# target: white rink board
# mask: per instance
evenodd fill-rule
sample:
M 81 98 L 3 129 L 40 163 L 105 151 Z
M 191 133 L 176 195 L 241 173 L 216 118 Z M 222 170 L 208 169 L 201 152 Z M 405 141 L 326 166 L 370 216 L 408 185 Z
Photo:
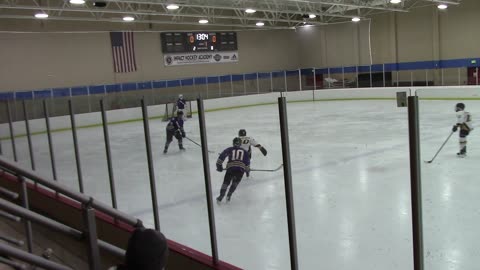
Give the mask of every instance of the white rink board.
M 412 94 L 416 93 L 420 98 L 445 99 L 480 98 L 480 87 L 476 86 L 460 86 L 458 87 L 419 87 L 413 88 L 409 87 L 391 88 L 374 88 L 340 89 L 316 90 L 285 92 L 284 95 L 288 101 L 298 101 L 338 99 L 377 99 L 390 98 L 395 99 L 397 92 L 406 91 Z M 260 105 L 268 103 L 276 103 L 281 92 L 274 92 L 265 94 L 208 99 L 204 101 L 205 110 L 209 111 L 213 110 L 226 109 L 238 107 Z M 128 121 L 142 118 L 141 108 L 132 108 L 109 111 L 107 113 L 108 122 L 117 122 Z M 77 127 L 101 124 L 101 114 L 98 112 L 94 113 L 77 114 L 75 119 Z M 70 128 L 70 116 L 50 117 L 51 130 Z M 34 120 L 29 120 L 31 133 L 46 131 L 45 122 L 42 118 Z M 149 117 L 158 117 L 163 115 L 165 110 L 165 105 L 148 106 Z M 13 123 L 14 135 L 26 134 L 25 123 L 21 121 Z M 8 124 L 0 124 L 0 137 L 9 137 L 9 131 Z M 192 102 L 192 111 L 197 112 L 197 103 L 194 99 Z

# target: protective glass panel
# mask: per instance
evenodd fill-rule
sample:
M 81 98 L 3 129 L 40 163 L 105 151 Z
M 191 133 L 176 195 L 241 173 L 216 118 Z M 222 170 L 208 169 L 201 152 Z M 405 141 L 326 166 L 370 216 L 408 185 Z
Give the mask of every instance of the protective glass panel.
M 323 90 L 315 91 L 315 102 L 293 103 L 288 104 L 293 186 L 295 202 L 297 238 L 300 269 L 317 269 L 319 260 L 324 269 L 412 269 L 412 265 L 409 166 L 407 116 L 407 108 L 397 108 L 395 98 L 397 89 L 371 88 L 373 89 Z M 382 130 L 365 128 L 372 125 L 382 126 Z M 304 129 L 306 122 L 309 126 L 308 130 Z
M 276 72 L 272 72 L 272 79 L 273 91 L 276 92 L 281 92 L 286 90 L 286 81 L 285 72 L 283 71 L 274 71 Z
M 286 75 L 287 91 L 300 91 L 301 89 L 301 83 L 299 74 L 299 70 L 288 70 L 287 72 L 286 70 Z
M 260 93 L 267 93 L 272 91 L 272 80 L 271 73 L 258 73 L 258 81 L 259 89 Z
M 210 155 L 210 163 L 212 179 L 212 191 L 215 200 L 220 194 L 224 180 L 228 172 L 224 170 L 220 172 L 215 171 L 217 158 L 223 150 L 232 146 L 233 140 L 239 133 L 239 129 L 245 129 L 247 135 L 250 139 L 244 138 L 245 143 L 250 142 L 257 143 L 266 149 L 267 156 L 263 155 L 259 147 L 251 147 L 251 171 L 249 177 L 243 174 L 242 179 L 232 194 L 231 201 L 227 202 L 227 197 L 231 184 L 227 187 L 225 196 L 220 203 L 215 203 L 215 218 L 220 259 L 244 269 L 289 269 L 288 241 L 283 178 L 281 149 L 277 99 L 278 93 L 255 96 L 254 100 L 248 96 L 239 97 L 235 99 L 234 109 L 213 110 L 219 106 L 218 102 L 205 101 L 205 109 L 210 110 L 206 115 L 207 119 L 209 149 L 215 152 Z M 268 103 L 268 105 L 253 106 L 238 108 L 240 104 L 251 105 Z M 245 117 L 248 115 L 260 115 L 263 117 Z M 242 152 L 236 155 L 248 155 L 248 153 Z M 222 167 L 228 166 L 226 160 Z M 202 188 L 199 183 L 197 190 Z M 258 170 L 273 170 L 271 171 L 256 171 Z
M 478 250 L 480 246 L 477 240 L 479 234 L 477 229 L 480 219 L 480 214 L 475 203 L 478 198 L 477 168 L 479 163 L 476 157 L 476 130 L 469 128 L 476 125 L 475 119 L 480 113 L 480 101 L 478 97 L 478 89 L 473 88 L 443 87 L 420 89 L 416 91 L 419 98 L 420 143 L 422 163 L 421 169 L 422 179 L 423 231 L 425 269 L 476 269 L 479 259 L 474 250 Z M 465 106 L 463 111 L 455 112 L 457 103 L 461 103 Z

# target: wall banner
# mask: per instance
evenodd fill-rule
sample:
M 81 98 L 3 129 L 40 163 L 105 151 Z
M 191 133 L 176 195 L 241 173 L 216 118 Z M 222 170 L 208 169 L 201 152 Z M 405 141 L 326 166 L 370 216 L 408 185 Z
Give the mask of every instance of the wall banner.
M 182 65 L 203 64 L 229 63 L 234 63 L 238 62 L 238 51 L 232 51 L 228 52 L 212 52 L 192 53 L 164 54 L 164 63 L 165 67 Z

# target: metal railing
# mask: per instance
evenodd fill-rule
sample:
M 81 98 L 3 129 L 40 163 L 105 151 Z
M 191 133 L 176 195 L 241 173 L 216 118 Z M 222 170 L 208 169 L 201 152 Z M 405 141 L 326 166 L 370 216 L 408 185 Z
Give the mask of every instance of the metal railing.
M 28 169 L 25 169 L 12 162 L 0 156 L 0 168 L 18 177 L 21 183 L 22 187 L 20 196 L 22 200 L 22 207 L 0 198 L 0 209 L 4 212 L 3 216 L 19 222 L 21 217 L 25 223 L 25 228 L 29 252 L 32 253 L 32 242 L 33 234 L 31 228 L 30 222 L 38 223 L 56 231 L 69 235 L 78 240 L 86 239 L 88 246 L 87 250 L 88 254 L 90 269 L 100 269 L 100 262 L 99 247 L 117 256 L 124 256 L 125 251 L 108 243 L 98 239 L 96 231 L 96 222 L 94 209 L 98 210 L 130 225 L 138 227 L 143 225 L 140 220 L 125 214 L 92 198 L 77 192 L 72 191 L 68 188 L 59 184 L 52 179 L 45 178 Z M 28 197 L 25 179 L 29 179 L 36 184 L 44 186 L 81 203 L 84 223 L 84 231 L 80 231 L 29 210 Z M 43 258 L 26 253 L 22 251 L 14 250 L 9 247 L 1 246 L 0 252 L 8 255 L 48 269 L 71 269 L 57 264 L 46 263 Z

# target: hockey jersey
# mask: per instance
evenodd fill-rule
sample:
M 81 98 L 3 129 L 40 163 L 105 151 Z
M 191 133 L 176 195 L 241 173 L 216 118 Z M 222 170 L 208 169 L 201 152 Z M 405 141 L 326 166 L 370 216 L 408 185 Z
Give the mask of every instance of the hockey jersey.
M 176 104 L 177 108 L 182 110 L 185 109 L 185 105 L 186 103 L 185 99 L 181 98 L 178 99 Z
M 457 119 L 457 124 L 462 130 L 466 130 L 469 131 L 473 130 L 472 119 L 471 115 L 469 112 L 463 111 L 458 111 L 456 115 Z
M 249 152 L 251 151 L 251 146 L 257 147 L 255 146 L 259 145 L 254 138 L 246 136 L 242 136 L 238 138 L 240 138 L 242 142 L 241 148 Z
M 168 130 L 166 131 L 174 132 L 178 130 L 183 131 L 184 120 L 180 118 L 176 117 L 172 117 L 174 118 L 171 118 L 169 124 L 168 122 L 166 129 Z
M 230 147 L 226 149 L 220 154 L 220 155 L 216 163 L 217 167 L 222 168 L 224 160 L 228 157 L 228 161 L 226 167 L 227 170 L 238 170 L 244 172 L 249 170 L 250 163 L 250 159 L 247 151 L 240 147 Z

